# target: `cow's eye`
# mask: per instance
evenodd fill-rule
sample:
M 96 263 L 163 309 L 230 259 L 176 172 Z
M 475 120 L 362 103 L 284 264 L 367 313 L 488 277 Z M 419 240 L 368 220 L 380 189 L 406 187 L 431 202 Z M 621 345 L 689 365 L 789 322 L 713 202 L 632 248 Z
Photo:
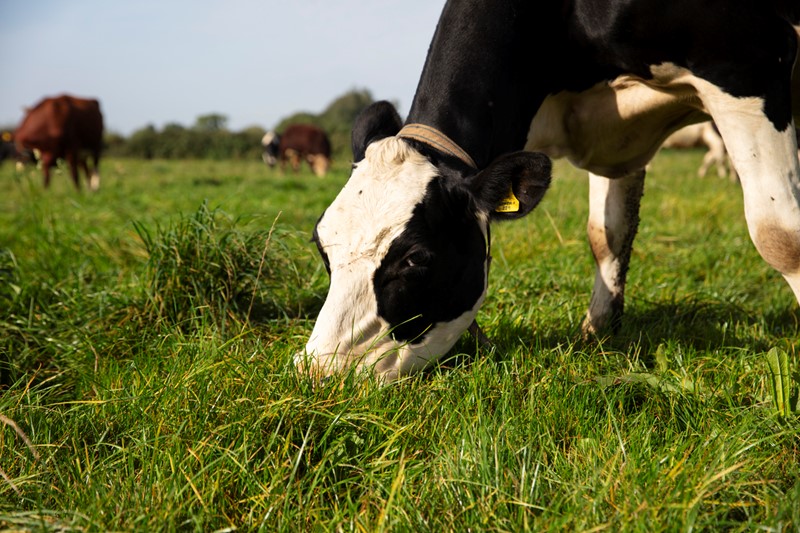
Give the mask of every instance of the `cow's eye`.
M 405 256 L 404 261 L 405 265 L 410 268 L 427 266 L 431 260 L 431 254 L 427 251 L 417 249 L 419 250 L 412 250 Z

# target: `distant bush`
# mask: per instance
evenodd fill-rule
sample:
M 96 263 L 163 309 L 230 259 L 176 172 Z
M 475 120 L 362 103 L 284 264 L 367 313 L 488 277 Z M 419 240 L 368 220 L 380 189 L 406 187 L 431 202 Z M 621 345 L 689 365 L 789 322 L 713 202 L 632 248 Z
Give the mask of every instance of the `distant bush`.
M 112 134 L 106 136 L 106 152 L 110 155 L 150 159 L 158 158 L 163 159 L 259 159 L 262 151 L 261 140 L 266 130 L 254 126 L 239 132 L 231 132 L 226 129 L 211 129 L 197 125 L 191 129 L 177 124 L 168 124 L 159 132 L 152 124 L 134 132 L 127 141 L 120 142 L 118 137 Z M 199 123 L 208 116 L 198 118 Z
M 188 127 L 175 123 L 167 124 L 160 130 L 150 124 L 136 131 L 127 139 L 118 133 L 108 132 L 105 136 L 106 155 L 149 159 L 260 159 L 262 151 L 261 140 L 266 130 L 259 126 L 252 126 L 238 132 L 232 132 L 227 127 L 227 117 L 216 112 L 197 117 L 194 126 Z M 372 94 L 366 89 L 354 89 L 332 101 L 322 113 L 299 112 L 294 113 L 279 121 L 273 129 L 281 133 L 290 123 L 309 123 L 317 125 L 326 131 L 330 137 L 334 159 L 347 160 L 351 159 L 350 134 L 353 122 L 360 111 L 373 102 Z

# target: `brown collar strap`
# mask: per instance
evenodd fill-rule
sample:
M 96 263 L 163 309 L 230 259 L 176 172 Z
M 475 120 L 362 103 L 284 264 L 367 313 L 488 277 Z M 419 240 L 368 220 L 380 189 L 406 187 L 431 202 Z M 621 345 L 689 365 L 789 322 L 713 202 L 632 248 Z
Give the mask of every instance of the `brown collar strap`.
M 469 154 L 443 133 L 435 128 L 421 124 L 416 123 L 412 123 L 404 126 L 397 135 L 401 137 L 416 140 L 424 143 L 448 155 L 458 158 L 470 167 L 477 169 L 477 166 Z

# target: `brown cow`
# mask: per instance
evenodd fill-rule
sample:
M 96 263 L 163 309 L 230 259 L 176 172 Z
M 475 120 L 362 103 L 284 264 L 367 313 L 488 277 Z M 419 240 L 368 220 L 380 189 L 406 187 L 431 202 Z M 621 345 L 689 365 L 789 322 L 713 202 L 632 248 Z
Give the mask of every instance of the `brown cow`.
M 78 164 L 83 168 L 91 190 L 97 190 L 100 179 L 98 172 L 100 155 L 102 147 L 103 119 L 98 100 L 79 98 L 67 95 L 45 98 L 28 111 L 13 136 L 18 150 L 24 149 L 38 151 L 43 171 L 45 189 L 50 185 L 50 169 L 56 165 L 58 159 L 65 159 L 69 165 L 74 185 L 80 190 Z M 88 156 L 92 156 L 94 169 L 90 172 L 88 161 Z
M 329 138 L 323 130 L 316 126 L 308 124 L 292 124 L 287 127 L 283 134 L 279 136 L 271 132 L 266 135 L 262 142 L 264 146 L 264 161 L 272 167 L 279 160 L 282 171 L 288 161 L 295 172 L 297 172 L 302 161 L 306 161 L 317 176 L 324 176 L 330 167 L 331 147 Z

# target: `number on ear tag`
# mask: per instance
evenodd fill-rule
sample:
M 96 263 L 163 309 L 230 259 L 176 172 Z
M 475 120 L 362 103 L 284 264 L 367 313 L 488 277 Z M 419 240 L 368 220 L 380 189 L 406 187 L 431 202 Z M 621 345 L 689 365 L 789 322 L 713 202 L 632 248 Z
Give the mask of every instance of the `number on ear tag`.
M 495 211 L 501 213 L 515 212 L 519 211 L 520 205 L 518 198 L 514 195 L 513 190 L 510 186 L 509 188 L 508 196 L 504 199 L 501 202 L 496 208 Z

